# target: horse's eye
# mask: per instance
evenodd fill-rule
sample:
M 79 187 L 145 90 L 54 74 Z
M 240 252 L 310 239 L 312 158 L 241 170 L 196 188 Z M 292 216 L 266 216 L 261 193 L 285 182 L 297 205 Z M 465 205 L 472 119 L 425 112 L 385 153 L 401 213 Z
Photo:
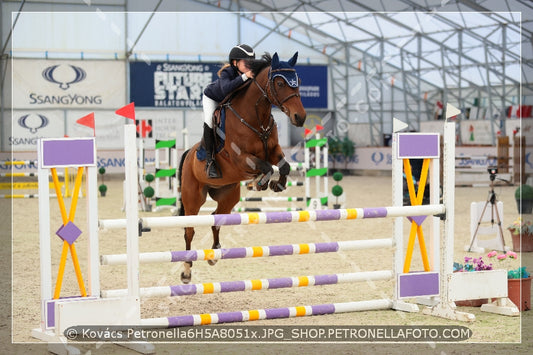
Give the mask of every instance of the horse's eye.
M 281 80 L 280 79 L 277 83 L 278 87 L 283 87 L 284 86 L 284 82 Z

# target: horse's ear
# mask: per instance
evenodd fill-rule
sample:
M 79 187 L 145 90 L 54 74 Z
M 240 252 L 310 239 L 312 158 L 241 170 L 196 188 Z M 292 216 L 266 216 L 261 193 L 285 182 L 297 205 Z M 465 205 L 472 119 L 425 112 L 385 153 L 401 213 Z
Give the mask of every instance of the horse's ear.
M 288 64 L 292 67 L 294 67 L 297 61 L 298 56 L 298 52 L 296 52 L 293 56 L 288 62 Z
M 277 52 L 276 51 L 272 57 L 272 60 L 271 65 L 273 69 L 278 68 L 280 63 L 279 61 L 279 57 Z

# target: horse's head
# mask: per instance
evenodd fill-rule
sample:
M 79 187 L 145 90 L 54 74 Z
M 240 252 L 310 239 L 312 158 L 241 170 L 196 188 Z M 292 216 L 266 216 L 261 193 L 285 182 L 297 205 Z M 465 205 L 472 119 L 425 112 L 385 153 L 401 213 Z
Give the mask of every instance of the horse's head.
M 298 53 L 296 52 L 290 60 L 286 62 L 280 61 L 277 53 L 273 54 L 271 66 L 269 73 L 269 100 L 283 111 L 290 119 L 292 124 L 298 127 L 303 126 L 306 118 L 306 112 L 302 104 L 299 89 L 300 81 L 294 67 L 297 60 Z

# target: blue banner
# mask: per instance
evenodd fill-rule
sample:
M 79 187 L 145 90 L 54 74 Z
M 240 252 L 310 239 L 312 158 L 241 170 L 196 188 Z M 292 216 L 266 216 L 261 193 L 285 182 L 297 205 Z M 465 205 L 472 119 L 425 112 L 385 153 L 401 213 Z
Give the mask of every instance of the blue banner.
M 221 68 L 221 64 L 207 63 L 155 62 L 148 63 L 143 62 L 130 62 L 130 102 L 135 102 L 136 107 L 202 108 L 202 95 L 205 87 L 217 79 L 217 71 Z M 302 81 L 300 88 L 302 102 L 305 108 L 327 108 L 327 66 L 310 65 L 306 66 L 295 66 L 299 76 Z
M 327 65 L 296 65 L 295 68 L 301 81 L 300 90 L 301 98 L 304 108 L 308 109 L 311 108 L 328 108 L 328 86 Z
M 217 78 L 217 72 L 220 68 L 222 64 L 196 63 L 160 62 L 152 62 L 148 64 L 144 62 L 130 62 L 130 101 L 135 103 L 136 107 L 157 107 L 180 108 L 202 108 L 202 95 L 205 87 Z

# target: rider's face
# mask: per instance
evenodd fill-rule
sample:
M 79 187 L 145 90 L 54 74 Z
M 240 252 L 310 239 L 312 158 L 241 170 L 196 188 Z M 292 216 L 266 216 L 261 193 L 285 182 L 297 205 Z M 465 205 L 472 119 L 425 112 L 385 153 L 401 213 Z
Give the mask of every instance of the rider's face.
M 242 59 L 241 60 L 237 60 L 235 66 L 236 64 L 237 69 L 242 73 L 249 71 L 248 64 L 248 63 L 246 60 Z

